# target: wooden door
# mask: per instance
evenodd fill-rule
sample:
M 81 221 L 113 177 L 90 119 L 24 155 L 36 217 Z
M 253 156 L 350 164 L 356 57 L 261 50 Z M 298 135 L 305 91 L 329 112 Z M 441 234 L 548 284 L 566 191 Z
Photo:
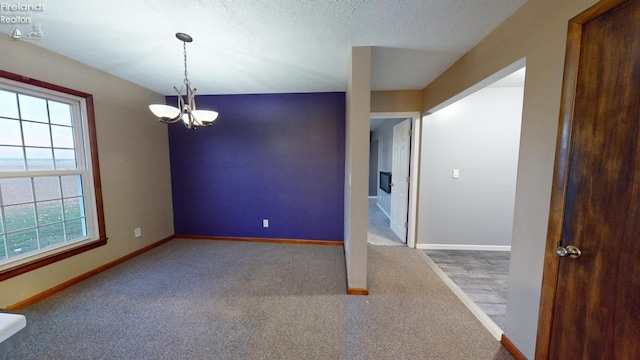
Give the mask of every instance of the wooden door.
M 392 184 L 390 220 L 390 226 L 392 230 L 402 241 L 406 243 L 407 227 L 408 201 L 410 154 L 410 132 L 412 119 L 407 119 L 393 126 L 392 155 Z
M 612 1 L 604 0 L 570 21 L 558 145 L 544 273 L 536 359 L 640 359 L 640 0 Z M 579 258 L 560 257 L 555 252 L 570 245 L 576 246 L 582 253 Z

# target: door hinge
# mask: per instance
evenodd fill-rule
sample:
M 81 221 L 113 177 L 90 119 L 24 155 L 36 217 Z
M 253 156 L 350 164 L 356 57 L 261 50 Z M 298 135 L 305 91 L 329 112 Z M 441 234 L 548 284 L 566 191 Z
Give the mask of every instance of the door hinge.
M 410 176 L 408 176 L 406 180 L 408 184 L 410 181 Z
M 408 222 L 405 222 L 404 227 L 407 228 L 408 228 Z
M 411 137 L 413 134 L 413 130 L 411 129 L 408 130 L 408 135 Z

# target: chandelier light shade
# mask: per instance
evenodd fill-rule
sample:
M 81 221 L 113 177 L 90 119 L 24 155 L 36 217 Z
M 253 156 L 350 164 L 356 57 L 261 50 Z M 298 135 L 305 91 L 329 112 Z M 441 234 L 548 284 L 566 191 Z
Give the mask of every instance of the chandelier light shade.
M 153 104 L 148 106 L 151 111 L 157 118 L 160 122 L 167 123 L 175 123 L 181 120 L 188 129 L 196 129 L 197 127 L 210 126 L 213 121 L 217 119 L 218 115 L 217 111 L 205 110 L 197 110 L 195 100 L 196 89 L 191 88 L 187 70 L 187 60 L 186 43 L 193 41 L 192 37 L 184 33 L 176 33 L 176 37 L 183 42 L 184 68 L 184 86 L 186 89 L 186 96 L 182 97 L 182 87 L 179 91 L 174 85 L 174 89 L 178 95 L 177 107 L 163 104 Z

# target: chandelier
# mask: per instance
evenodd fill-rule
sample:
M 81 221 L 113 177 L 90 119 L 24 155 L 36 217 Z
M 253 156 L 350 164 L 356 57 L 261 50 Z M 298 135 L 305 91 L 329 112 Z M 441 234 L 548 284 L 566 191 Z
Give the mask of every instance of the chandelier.
M 192 37 L 184 33 L 176 33 L 176 37 L 183 42 L 184 68 L 184 86 L 186 89 L 186 95 L 183 99 L 182 92 L 182 86 L 179 91 L 174 85 L 174 89 L 178 95 L 177 107 L 163 104 L 155 104 L 149 105 L 149 108 L 154 115 L 158 117 L 159 121 L 168 124 L 177 122 L 182 120 L 185 125 L 188 129 L 196 129 L 197 127 L 210 126 L 214 120 L 218 117 L 217 111 L 203 110 L 197 110 L 195 100 L 196 89 L 191 88 L 187 70 L 187 60 L 186 43 L 193 41 Z

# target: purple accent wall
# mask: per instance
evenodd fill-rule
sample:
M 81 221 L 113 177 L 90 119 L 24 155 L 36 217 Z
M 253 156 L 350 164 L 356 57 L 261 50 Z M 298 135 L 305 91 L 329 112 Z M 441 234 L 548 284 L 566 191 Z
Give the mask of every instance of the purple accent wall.
M 180 234 L 217 236 L 309 239 L 343 241 L 343 228 L 345 139 L 345 93 L 330 93 L 235 95 L 203 95 L 196 98 L 198 109 L 218 110 L 220 116 L 210 127 L 189 130 L 180 124 L 169 125 L 169 135 L 175 233 Z M 269 228 L 262 228 L 262 221 L 265 217 L 271 223 Z M 167 104 L 176 104 L 176 97 L 167 97 Z

